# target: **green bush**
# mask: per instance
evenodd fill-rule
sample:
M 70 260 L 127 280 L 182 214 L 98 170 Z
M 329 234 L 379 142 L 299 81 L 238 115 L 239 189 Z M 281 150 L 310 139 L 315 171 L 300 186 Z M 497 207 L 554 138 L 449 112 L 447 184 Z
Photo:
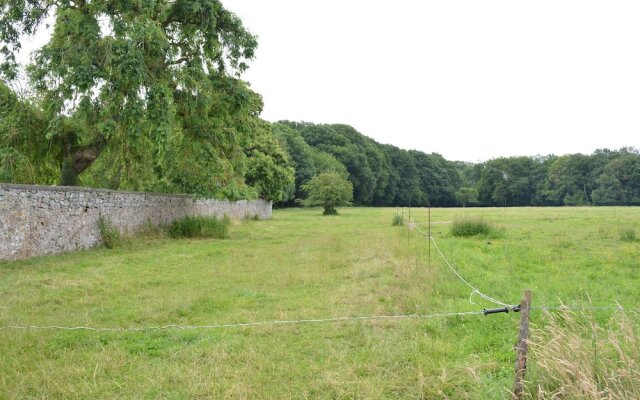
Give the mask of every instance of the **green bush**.
M 99 214 L 98 222 L 98 226 L 103 245 L 107 248 L 112 249 L 119 246 L 121 242 L 121 237 L 120 233 L 117 228 L 115 228 L 109 219 Z
M 404 219 L 402 215 L 398 214 L 395 214 L 392 220 L 392 226 L 400 226 L 404 225 Z
M 627 229 L 625 229 L 620 231 L 620 239 L 625 242 L 636 242 L 638 239 L 635 230 L 631 228 Z
M 493 225 L 480 218 L 465 218 L 463 219 L 455 220 L 451 227 L 451 235 L 458 237 L 485 236 L 496 236 L 499 232 Z
M 178 220 L 173 221 L 167 228 L 168 235 L 172 238 L 226 238 L 228 235 L 228 230 L 230 223 L 229 217 L 225 216 L 222 220 L 215 217 L 197 216 L 186 216 Z

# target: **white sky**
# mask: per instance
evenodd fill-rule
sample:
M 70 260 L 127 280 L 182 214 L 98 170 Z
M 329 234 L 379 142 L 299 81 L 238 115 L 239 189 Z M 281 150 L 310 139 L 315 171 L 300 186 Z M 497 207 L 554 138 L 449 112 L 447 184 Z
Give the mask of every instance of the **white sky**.
M 412 0 L 222 0 L 224 5 L 239 16 L 250 31 L 259 36 L 257 56 L 243 76 L 264 97 L 265 107 L 262 117 L 270 121 L 287 120 L 349 124 L 376 141 L 404 148 L 439 153 L 451 160 L 479 161 L 502 156 L 548 154 L 589 153 L 598 148 L 640 147 L 640 1 L 546 0 L 531 1 L 497 0 L 448 0 L 434 1 Z M 35 43 L 24 45 L 32 49 Z
M 402 0 L 389 1 L 365 0 L 222 0 L 226 7 L 239 15 L 248 29 L 260 37 L 257 56 L 244 76 L 265 99 L 263 118 L 272 121 L 283 119 L 328 123 L 346 123 L 378 141 L 404 148 L 440 153 L 450 160 L 478 161 L 501 156 L 548 154 L 589 153 L 598 148 L 640 147 L 640 2 L 579 0 L 497 1 L 458 0 L 434 1 Z

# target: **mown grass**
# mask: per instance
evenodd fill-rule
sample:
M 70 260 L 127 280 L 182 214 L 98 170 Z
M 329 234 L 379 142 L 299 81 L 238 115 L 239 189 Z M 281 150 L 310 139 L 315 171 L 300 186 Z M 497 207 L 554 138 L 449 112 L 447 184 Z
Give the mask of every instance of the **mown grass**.
M 475 295 L 469 303 L 470 289 L 456 279 L 418 232 L 389 226 L 395 210 L 347 208 L 337 217 L 321 217 L 317 209 L 275 210 L 273 220 L 235 222 L 226 240 L 138 238 L 115 250 L 102 249 L 0 264 L 0 325 L 50 325 L 110 327 L 136 327 L 175 324 L 191 325 L 342 316 L 477 311 L 490 306 Z M 193 331 L 103 332 L 36 330 L 0 330 L 0 398 L 321 398 L 416 398 L 507 399 L 513 378 L 513 351 L 519 314 L 483 316 L 266 326 Z M 432 232 L 439 246 L 467 279 L 485 293 L 509 303 L 517 303 L 526 287 L 533 290 L 533 305 L 610 305 L 639 306 L 640 282 L 637 243 L 619 240 L 620 229 L 640 229 L 640 208 L 547 208 L 543 209 L 432 209 Z M 496 239 L 451 237 L 449 230 L 450 221 L 466 216 L 482 218 L 505 229 Z M 412 218 L 421 228 L 427 225 L 427 210 L 412 209 Z M 550 319 L 534 309 L 531 323 L 542 330 Z M 611 311 L 593 311 L 592 321 L 607 326 Z

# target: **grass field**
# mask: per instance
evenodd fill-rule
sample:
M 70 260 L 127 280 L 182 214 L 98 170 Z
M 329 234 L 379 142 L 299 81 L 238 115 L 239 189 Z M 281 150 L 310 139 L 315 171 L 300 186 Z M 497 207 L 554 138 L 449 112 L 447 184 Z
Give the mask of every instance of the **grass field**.
M 447 267 L 418 232 L 391 226 L 394 209 L 344 208 L 337 217 L 322 217 L 319 209 L 274 210 L 273 220 L 235 222 L 225 240 L 177 240 L 145 237 L 133 238 L 116 250 L 101 249 L 0 264 L 0 327 L 11 325 L 121 327 L 218 324 L 354 316 L 418 314 L 476 311 L 493 306 L 471 292 Z M 170 398 L 305 399 L 397 398 L 508 399 L 513 380 L 514 352 L 520 314 L 475 315 L 412 319 L 332 322 L 209 329 L 114 332 L 0 329 L 0 398 Z M 640 208 L 570 208 L 432 209 L 433 237 L 462 275 L 482 291 L 508 303 L 518 304 L 526 287 L 533 290 L 533 306 L 582 305 L 640 307 L 640 245 L 630 232 L 640 233 Z M 640 318 L 634 312 L 616 313 L 610 310 L 596 310 L 573 317 L 580 321 L 564 326 L 568 332 L 576 325 L 614 334 L 618 315 L 623 313 L 630 336 L 637 337 Z M 449 235 L 450 222 L 463 216 L 483 217 L 503 232 L 491 238 L 457 238 Z M 563 324 L 538 309 L 531 311 L 535 334 L 541 335 L 552 322 L 555 330 Z M 542 360 L 532 358 L 530 365 L 531 393 L 546 379 Z M 427 227 L 427 210 L 411 209 L 412 218 L 422 227 Z M 629 351 L 631 374 L 637 373 L 640 352 Z M 599 346 L 595 335 L 587 338 L 597 359 Z

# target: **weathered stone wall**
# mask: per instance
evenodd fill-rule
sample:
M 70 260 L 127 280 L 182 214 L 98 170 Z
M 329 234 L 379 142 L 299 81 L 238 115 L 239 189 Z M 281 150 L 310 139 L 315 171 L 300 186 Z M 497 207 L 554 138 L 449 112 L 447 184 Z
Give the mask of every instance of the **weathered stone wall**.
M 106 217 L 123 233 L 132 233 L 149 223 L 154 225 L 165 224 L 187 215 L 205 215 L 221 217 L 226 215 L 232 218 L 257 217 L 261 219 L 271 219 L 272 203 L 260 200 L 242 201 L 233 202 L 208 199 L 194 200 L 191 196 L 164 194 L 114 191 L 110 190 L 67 187 L 0 184 L 0 260 L 9 260 L 49 254 L 53 254 L 92 247 L 100 242 L 100 235 L 97 225 L 97 221 L 100 215 Z

